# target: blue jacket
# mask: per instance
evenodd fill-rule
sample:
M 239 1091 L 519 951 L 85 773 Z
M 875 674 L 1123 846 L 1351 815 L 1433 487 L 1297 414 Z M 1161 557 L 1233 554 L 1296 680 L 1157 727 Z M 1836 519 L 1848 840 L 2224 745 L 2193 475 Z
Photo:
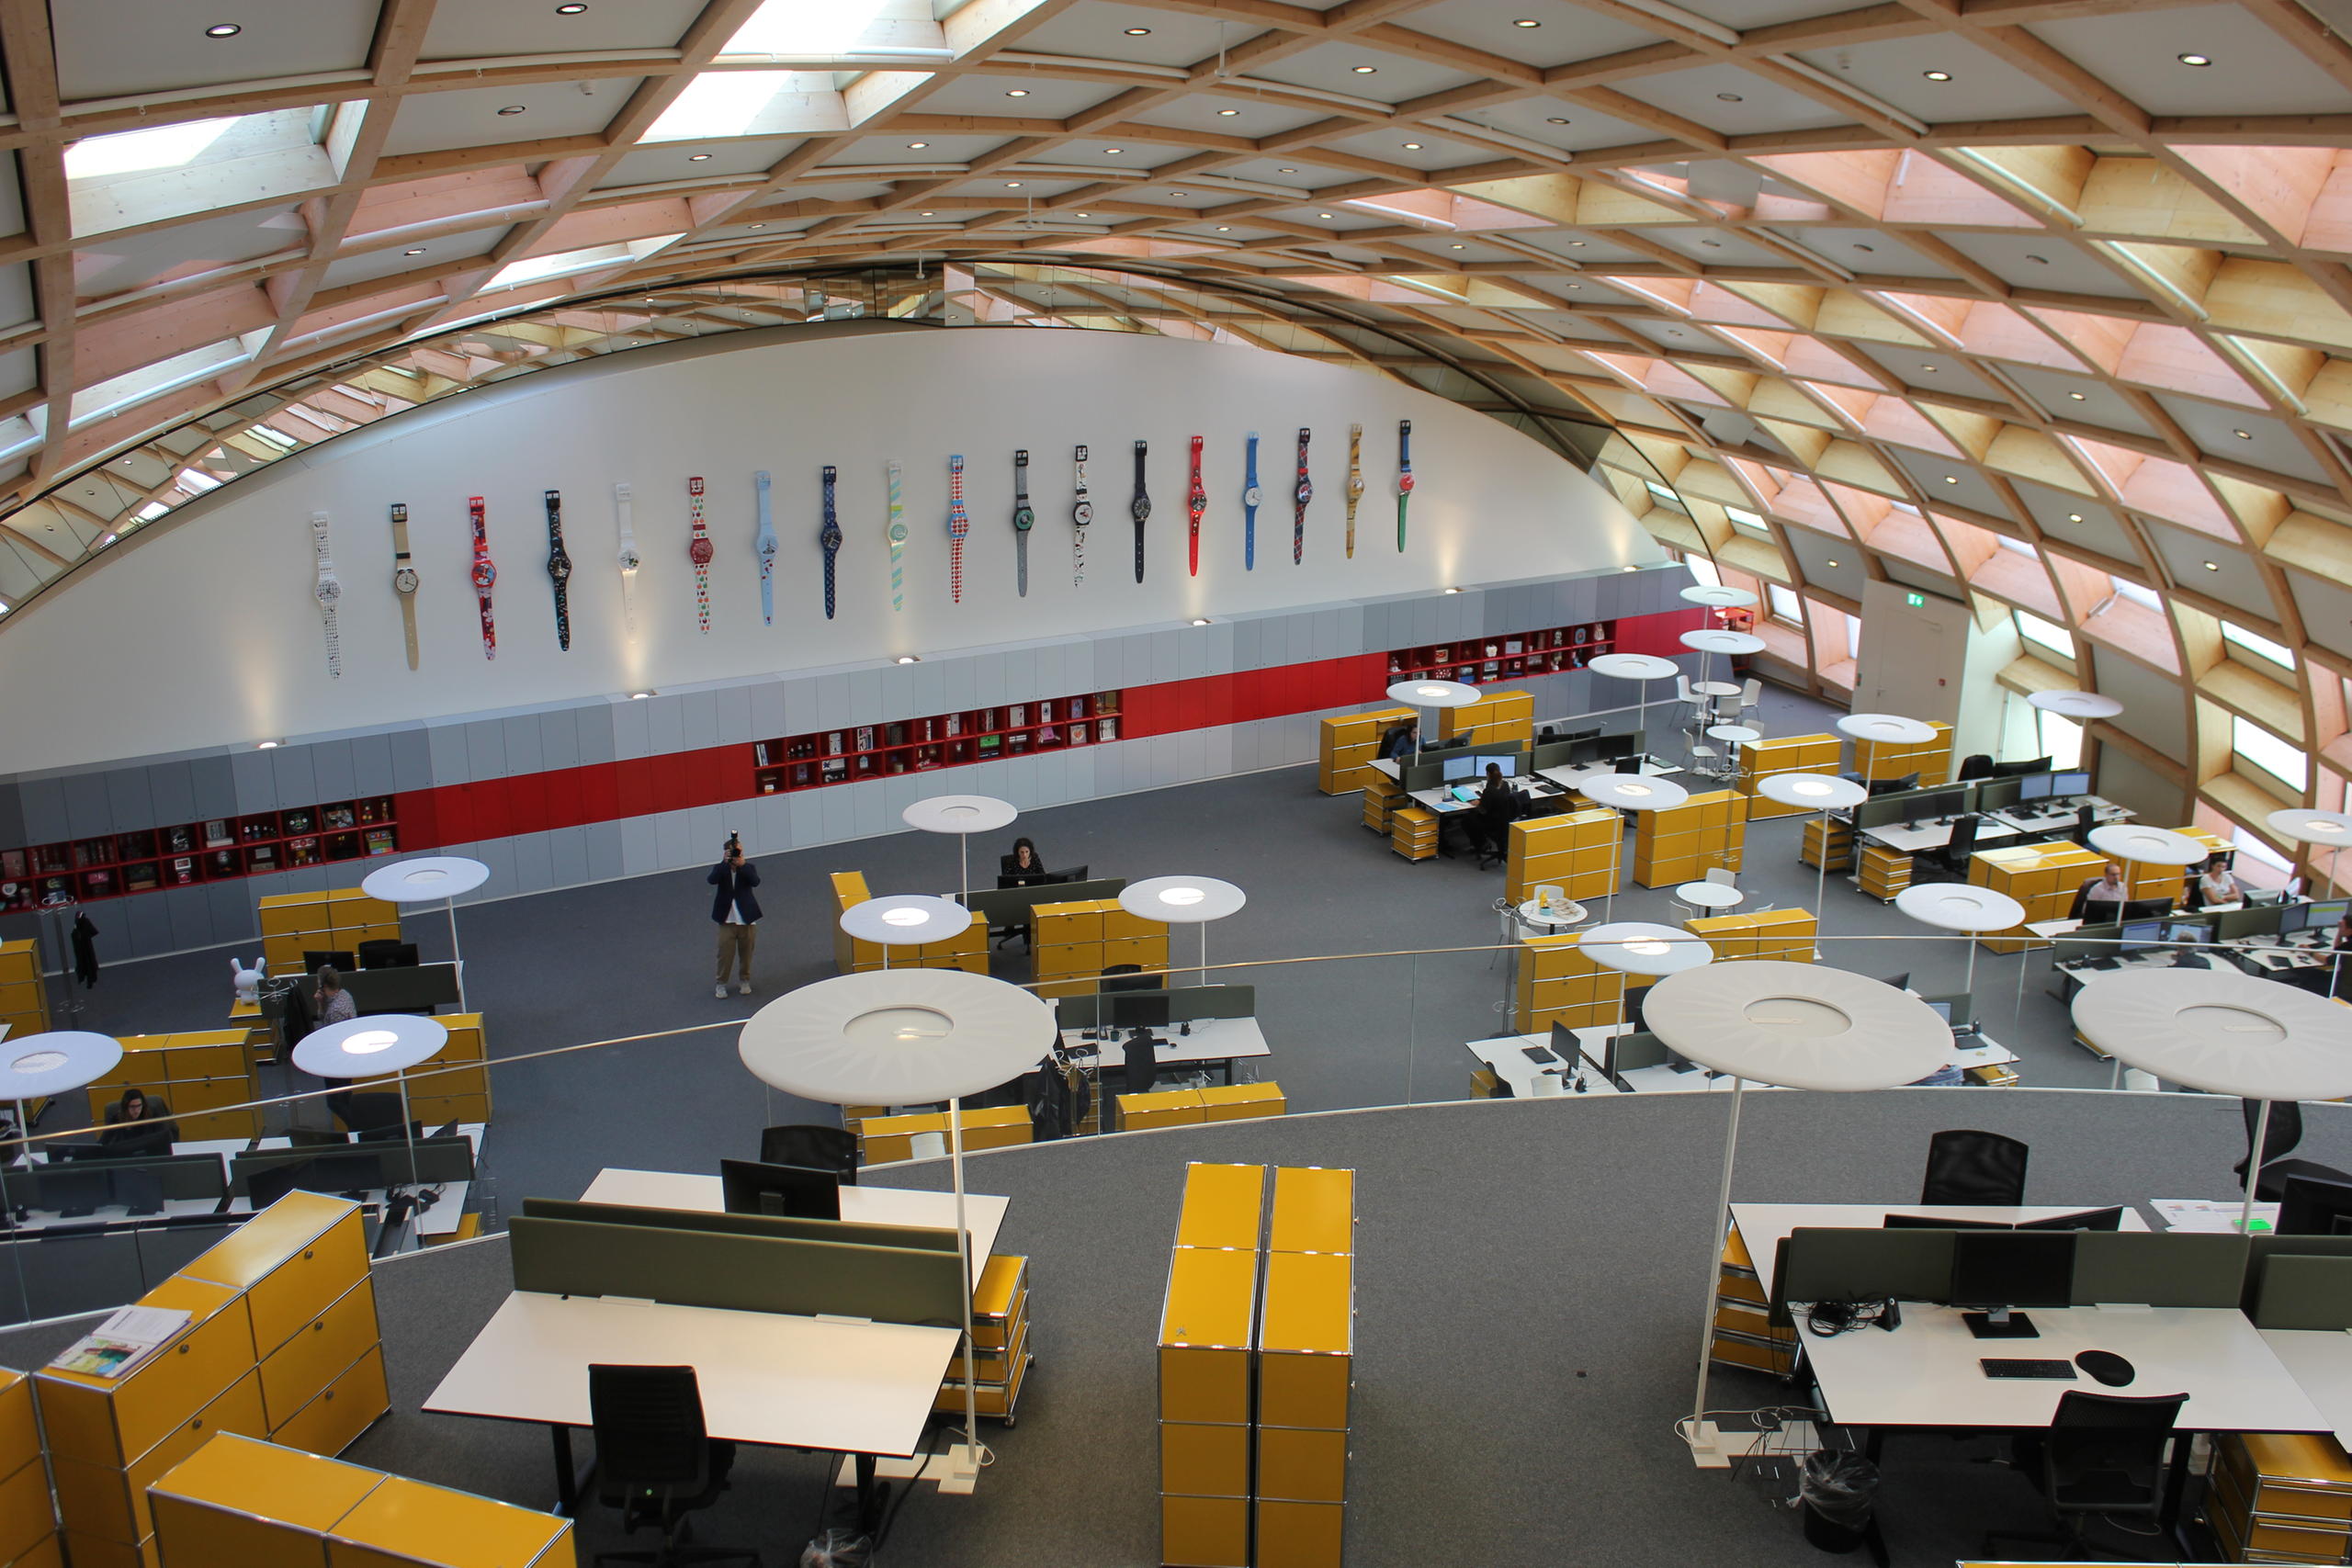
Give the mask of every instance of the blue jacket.
M 715 896 L 711 918 L 715 922 L 726 923 L 730 901 L 734 904 L 743 923 L 756 922 L 763 913 L 752 889 L 759 886 L 760 878 L 756 867 L 747 859 L 738 870 L 723 861 L 710 871 L 706 882 L 718 889 Z

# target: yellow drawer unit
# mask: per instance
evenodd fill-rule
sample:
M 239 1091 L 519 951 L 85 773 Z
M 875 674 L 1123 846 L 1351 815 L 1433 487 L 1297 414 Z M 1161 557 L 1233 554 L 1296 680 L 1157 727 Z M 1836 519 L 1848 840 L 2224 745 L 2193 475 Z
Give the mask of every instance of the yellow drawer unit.
M 325 1568 L 325 1534 L 385 1480 L 379 1472 L 233 1435 L 215 1438 L 153 1484 L 149 1493 L 160 1557 L 166 1568 Z
M 148 1504 L 148 1486 L 216 1436 L 226 1432 L 262 1439 L 268 1432 L 258 1371 L 250 1371 L 125 1468 L 60 1457 L 54 1461 L 55 1480 L 62 1510 L 78 1532 L 134 1548 L 153 1533 Z
M 1159 1426 L 1161 1492 L 1201 1496 L 1247 1497 L 1250 1493 L 1252 1428 L 1245 1425 L 1199 1424 L 1163 1421 Z
M 1352 1257 L 1341 1254 L 1275 1253 L 1268 1255 L 1257 1339 L 1259 1349 L 1257 1418 L 1262 1426 L 1341 1429 L 1348 1427 L 1353 1337 Z
M 1188 1165 L 1175 1243 L 1176 1247 L 1256 1250 L 1263 1222 L 1267 1170 L 1261 1166 L 1198 1162 Z
M 1028 1291 L 1027 1258 L 1015 1255 L 991 1255 L 984 1264 L 973 1303 L 975 1342 L 981 1349 L 1003 1348 L 1013 1327 L 1024 1314 Z
M 1831 819 L 1825 825 L 1824 819 L 1816 814 L 1805 823 L 1799 859 L 1803 864 L 1829 872 L 1845 872 L 1852 867 L 1854 835 L 1850 824 Z
M 1259 1256 L 1253 1247 L 1244 1251 L 1180 1247 L 1172 1254 L 1159 1341 L 1160 1416 L 1163 1421 L 1245 1425 L 1251 1421 L 1251 1343 L 1257 1306 Z
M 574 1568 L 571 1520 L 398 1476 L 387 1476 L 334 1526 L 325 1540 L 327 1568 L 413 1568 L 419 1564 L 454 1568 Z
M 1255 1505 L 1255 1568 L 1338 1568 L 1341 1562 L 1344 1508 L 1340 1503 L 1284 1501 L 1261 1497 Z
M 1287 1101 L 1278 1083 L 1267 1082 L 1210 1086 L 1198 1090 L 1204 1121 L 1211 1122 L 1284 1115 Z
M 0 1563 L 11 1563 L 53 1544 L 56 1531 L 47 1473 L 37 1449 L 11 1467 L 0 1464 Z
M 1297 1428 L 1262 1426 L 1257 1430 L 1256 1494 L 1260 1498 L 1332 1503 L 1344 1502 L 1349 1433 L 1337 1429 Z
M 254 1368 L 251 1331 L 239 1292 L 230 1287 L 174 1277 L 141 1296 L 139 1305 L 189 1311 L 191 1323 L 156 1353 L 127 1373 L 112 1380 L 44 1368 L 36 1376 L 42 1421 L 51 1454 L 58 1457 L 121 1470 L 149 1451 Z
M 364 1277 L 337 1301 L 261 1361 L 260 1373 L 264 1402 L 273 1429 L 289 1420 L 340 1375 L 378 1345 L 378 1322 L 371 1281 Z
M 388 1386 L 380 1347 L 374 1347 L 269 1435 L 278 1444 L 322 1455 L 334 1455 L 348 1447 L 375 1419 L 388 1409 Z
M 1839 770 L 1842 739 L 1834 733 L 1763 738 L 1740 744 L 1736 784 L 1749 798 L 1749 819 L 1796 815 L 1814 808 L 1777 802 L 1758 792 L 1763 780 L 1778 773 L 1836 774 Z
M 1559 886 L 1569 898 L 1579 902 L 1600 898 L 1613 890 L 1613 879 L 1622 869 L 1623 820 L 1618 812 L 1595 808 L 1525 819 L 1511 824 L 1507 838 L 1504 896 L 1516 906 L 1535 897 L 1538 886 Z
M 39 950 L 36 942 L 30 938 L 0 942 L 0 1023 L 9 1024 L 12 1039 L 47 1032 L 51 1027 L 46 994 L 39 964 Z
M 63 1551 L 68 1555 L 73 1568 L 162 1568 L 153 1536 L 137 1546 L 126 1546 L 67 1529 L 58 1537 Z
M 1437 816 L 1425 808 L 1416 806 L 1395 809 L 1389 814 L 1391 847 L 1395 852 L 1409 861 L 1427 861 L 1437 856 L 1440 829 Z
M 1133 1131 L 1203 1123 L 1206 1119 L 1199 1090 L 1185 1089 L 1115 1096 L 1118 1131 Z
M 861 1164 L 876 1164 L 916 1158 L 916 1139 L 936 1136 L 942 1155 L 946 1152 L 950 1125 L 945 1111 L 899 1116 L 873 1117 L 856 1122 L 852 1130 L 858 1135 Z M 1031 1143 L 1033 1124 L 1024 1107 L 964 1109 L 959 1128 L 967 1153 Z
M 1765 1289 L 1736 1226 L 1728 1233 L 1719 1265 L 1716 1308 L 1710 1359 L 1719 1363 L 1781 1373 L 1792 1370 L 1797 1348 L 1795 1331 L 1770 1324 Z
M 1861 846 L 1859 862 L 1859 887 L 1867 895 L 1890 902 L 1910 885 L 1912 873 L 1911 858 L 1907 853 L 1866 843 Z
M 2321 1434 L 2233 1433 L 2216 1437 L 2208 1518 L 2231 1562 L 2339 1563 L 2352 1561 L 2352 1461 L 2333 1438 Z
M 242 1291 L 250 1315 L 252 1342 L 256 1354 L 265 1359 L 304 1329 L 368 1276 L 368 1264 L 360 1206 L 345 1200 L 300 1191 L 289 1193 L 181 1269 L 181 1276 Z
M 1355 1171 L 1344 1168 L 1283 1167 L 1275 1170 L 1273 1198 L 1266 1241 L 1270 1251 L 1349 1254 L 1353 1252 Z
M 1161 1498 L 1162 1529 L 1161 1562 L 1168 1568 L 1250 1568 L 1250 1503 L 1246 1496 L 1224 1497 L 1165 1495 Z

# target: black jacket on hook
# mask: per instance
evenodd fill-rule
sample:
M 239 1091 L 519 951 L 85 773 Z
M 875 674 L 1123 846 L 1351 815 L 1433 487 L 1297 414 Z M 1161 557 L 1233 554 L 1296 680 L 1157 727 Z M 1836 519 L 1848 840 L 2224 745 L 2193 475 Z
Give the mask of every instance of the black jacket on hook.
M 70 939 L 74 955 L 75 977 L 86 987 L 94 987 L 98 978 L 99 965 L 94 941 L 100 931 L 84 911 L 76 914 Z

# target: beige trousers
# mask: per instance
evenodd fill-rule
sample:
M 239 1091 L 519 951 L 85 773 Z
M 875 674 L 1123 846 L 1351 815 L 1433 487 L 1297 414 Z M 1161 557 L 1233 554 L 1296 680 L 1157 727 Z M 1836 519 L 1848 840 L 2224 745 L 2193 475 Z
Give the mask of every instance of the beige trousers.
M 743 982 L 748 984 L 756 935 L 756 924 L 740 924 L 719 923 L 716 960 L 716 982 L 722 986 L 729 982 L 730 964 L 735 967 Z

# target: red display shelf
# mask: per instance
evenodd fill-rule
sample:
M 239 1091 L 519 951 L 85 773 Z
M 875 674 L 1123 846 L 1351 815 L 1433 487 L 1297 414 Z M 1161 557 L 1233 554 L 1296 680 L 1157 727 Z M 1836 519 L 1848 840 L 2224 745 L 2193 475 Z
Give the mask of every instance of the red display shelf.
M 35 908 L 51 894 L 62 893 L 81 903 L 399 852 L 397 796 L 382 795 L 0 851 L 0 913 Z
M 1080 748 L 1120 739 L 1121 693 L 1109 691 L 966 710 L 884 724 L 856 725 L 752 743 L 753 793 L 776 794 L 969 765 L 987 761 Z
M 1389 682 L 1419 678 L 1449 680 L 1474 685 L 1486 685 L 1584 669 L 1592 658 L 1614 649 L 1618 626 L 1612 619 L 1521 633 L 1461 639 L 1393 650 L 1386 658 Z

